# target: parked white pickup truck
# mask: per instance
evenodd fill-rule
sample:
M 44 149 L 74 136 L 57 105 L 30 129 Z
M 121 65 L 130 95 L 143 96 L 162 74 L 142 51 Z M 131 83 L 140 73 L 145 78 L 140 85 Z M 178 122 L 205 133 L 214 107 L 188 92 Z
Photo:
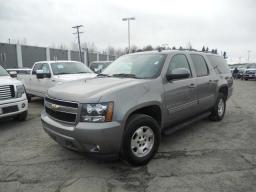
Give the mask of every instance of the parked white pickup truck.
M 69 81 L 81 79 L 88 79 L 93 78 L 97 75 L 89 69 L 86 65 L 80 62 L 74 61 L 41 61 L 35 63 L 30 74 L 31 75 L 23 76 L 21 80 L 24 84 L 29 102 L 31 99 L 31 97 L 35 96 L 44 97 L 47 92 L 48 89 L 58 84 L 60 84 Z
M 15 78 L 11 78 L 8 72 L 0 65 L 0 118 L 5 117 L 14 117 L 18 120 L 26 120 L 27 117 L 28 103 L 26 96 L 24 87 L 22 83 L 16 79 Z

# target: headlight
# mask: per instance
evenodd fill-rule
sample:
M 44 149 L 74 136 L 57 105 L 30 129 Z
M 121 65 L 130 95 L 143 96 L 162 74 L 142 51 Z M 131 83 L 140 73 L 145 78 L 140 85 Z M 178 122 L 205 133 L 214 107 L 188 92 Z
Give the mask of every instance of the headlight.
M 25 93 L 25 89 L 23 85 L 17 85 L 16 88 L 16 93 L 17 91 L 16 96 L 18 98 L 23 97 L 21 96 Z
M 81 115 L 80 120 L 82 122 L 110 122 L 112 121 L 113 111 L 113 102 L 106 102 L 104 103 L 87 104 L 83 104 L 82 107 Z

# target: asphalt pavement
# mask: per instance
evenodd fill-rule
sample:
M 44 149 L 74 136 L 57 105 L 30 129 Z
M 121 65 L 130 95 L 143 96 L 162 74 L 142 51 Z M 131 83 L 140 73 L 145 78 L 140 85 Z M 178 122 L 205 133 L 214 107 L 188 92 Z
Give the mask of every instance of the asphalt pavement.
M 206 119 L 168 136 L 163 137 L 158 153 L 148 165 L 140 167 L 133 167 L 119 160 L 105 161 L 89 157 L 83 154 L 67 150 L 56 143 L 43 131 L 40 120 L 40 113 L 43 108 L 42 101 L 37 99 L 29 103 L 29 116 L 27 121 L 23 122 L 8 120 L 0 120 L 0 192 L 83 192 L 87 191 L 92 192 L 102 191 L 107 192 L 143 191 L 150 192 L 202 192 L 207 191 L 240 192 L 251 192 L 256 191 L 256 81 L 246 81 L 236 80 L 234 84 L 234 94 L 228 102 L 225 118 L 220 122 L 212 122 Z

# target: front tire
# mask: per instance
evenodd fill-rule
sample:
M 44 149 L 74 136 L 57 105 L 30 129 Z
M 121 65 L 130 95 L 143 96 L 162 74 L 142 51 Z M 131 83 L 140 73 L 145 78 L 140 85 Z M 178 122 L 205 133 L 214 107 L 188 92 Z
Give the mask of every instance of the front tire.
M 161 134 L 160 133 L 160 127 L 156 120 L 151 117 L 147 115 L 141 114 L 136 114 L 129 118 L 129 119 L 125 128 L 125 130 L 122 147 L 121 154 L 124 159 L 131 164 L 136 166 L 140 165 L 144 165 L 148 163 L 153 157 L 157 151 L 159 146 Z
M 224 94 L 223 93 L 219 93 L 219 95 L 215 104 L 215 105 L 212 110 L 212 114 L 210 115 L 210 119 L 213 121 L 221 121 L 223 118 L 225 114 L 226 108 L 226 98 Z

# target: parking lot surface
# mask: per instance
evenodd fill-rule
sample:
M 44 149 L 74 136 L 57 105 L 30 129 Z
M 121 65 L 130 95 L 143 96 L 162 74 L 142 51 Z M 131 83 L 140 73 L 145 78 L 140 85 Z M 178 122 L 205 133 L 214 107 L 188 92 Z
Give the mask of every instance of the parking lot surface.
M 159 151 L 156 156 L 147 166 L 133 167 L 121 161 L 104 161 L 92 158 L 63 148 L 56 143 L 43 131 L 40 120 L 40 113 L 43 107 L 42 101 L 38 100 L 32 101 L 29 106 L 29 116 L 27 122 L 18 122 L 11 120 L 0 121 L 0 192 L 14 191 L 39 192 L 49 192 L 120 191 L 143 191 L 152 192 L 157 191 L 194 192 L 211 191 L 240 192 L 256 191 L 256 81 L 244 81 L 236 80 L 234 86 L 234 94 L 227 104 L 226 117 L 220 122 L 212 122 L 206 119 L 168 136 L 163 136 Z

